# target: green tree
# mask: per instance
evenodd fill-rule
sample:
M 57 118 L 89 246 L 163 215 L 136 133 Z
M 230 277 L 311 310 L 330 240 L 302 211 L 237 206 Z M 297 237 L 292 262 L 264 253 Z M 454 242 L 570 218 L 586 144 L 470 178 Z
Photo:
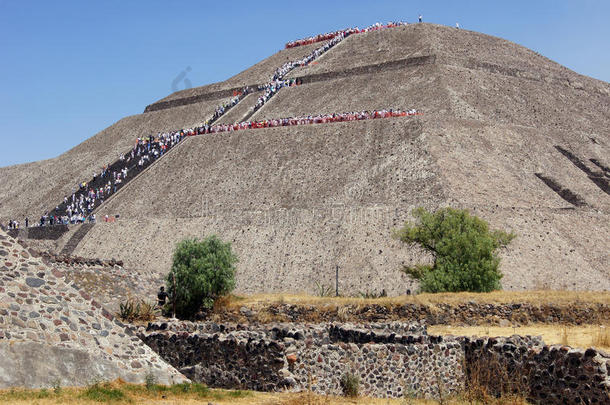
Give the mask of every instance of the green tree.
M 225 243 L 216 236 L 212 235 L 202 240 L 194 239 L 185 239 L 178 243 L 174 252 L 172 268 L 166 279 L 166 284 L 172 300 L 175 300 L 176 316 L 183 318 L 191 318 L 200 310 L 206 308 L 212 308 L 215 299 L 232 291 L 235 285 L 235 265 L 238 260 L 232 251 L 230 242 Z
M 471 214 L 466 210 L 443 208 L 431 213 L 423 208 L 416 208 L 412 213 L 416 220 L 414 224 L 408 222 L 401 228 L 394 232 L 394 237 L 408 244 L 418 244 L 431 253 L 433 257 L 433 265 L 417 265 L 404 268 L 405 273 L 420 281 L 420 289 L 425 292 L 456 292 L 461 291 L 484 292 L 501 289 L 500 281 L 502 277 L 499 267 L 500 259 L 495 252 L 498 248 L 506 246 L 516 235 L 500 231 L 490 231 L 487 222 Z

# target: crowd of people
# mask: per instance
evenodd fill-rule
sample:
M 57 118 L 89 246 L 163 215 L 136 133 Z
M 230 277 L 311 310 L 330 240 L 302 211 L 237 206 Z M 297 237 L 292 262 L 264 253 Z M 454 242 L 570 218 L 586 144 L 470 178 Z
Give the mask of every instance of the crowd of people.
M 14 220 L 9 220 L 7 226 L 6 230 L 7 229 L 11 230 L 12 229 L 20 229 L 20 224 L 18 221 Z M 28 225 L 28 220 L 26 217 L 26 228 Z M 3 228 L 4 230 L 4 227 Z
M 236 105 L 247 95 L 252 92 L 252 89 L 246 86 L 241 92 L 235 93 L 229 101 L 224 103 L 216 108 L 213 115 L 210 119 L 206 121 L 206 124 L 209 124 L 217 120 L 221 117 L 231 108 Z
M 297 40 L 289 42 L 284 45 L 286 49 L 315 43 L 333 39 L 334 38 L 342 35 L 345 37 L 349 35 L 368 32 L 383 29 L 406 25 L 409 23 L 398 21 L 400 22 L 390 22 L 384 25 L 380 23 L 374 24 L 363 29 L 359 29 L 358 27 L 352 28 L 321 34 L 315 36 Z
M 52 211 L 41 216 L 38 226 L 51 226 L 61 224 L 76 224 L 96 221 L 93 211 L 106 199 L 119 190 L 125 183 L 166 153 L 170 149 L 179 143 L 187 136 L 195 135 L 209 127 L 253 90 L 246 86 L 241 92 L 236 92 L 230 100 L 217 107 L 211 117 L 203 123 L 201 127 L 189 129 L 185 129 L 164 133 L 158 133 L 156 137 L 152 135 L 147 138 L 138 138 L 130 152 L 126 154 L 121 154 L 117 162 L 102 167 L 99 174 L 95 172 L 91 181 L 78 184 L 78 187 L 73 189 L 71 195 L 64 198 L 63 203 L 59 205 Z M 9 226 L 18 226 L 18 222 L 13 225 L 11 220 Z
M 183 140 L 185 136 L 195 134 L 184 130 L 165 133 L 159 133 L 155 136 L 150 136 L 146 138 L 138 138 L 130 152 L 121 155 L 117 161 L 111 165 L 106 165 L 102 167 L 99 173 L 94 173 L 91 181 L 81 183 L 73 189 L 71 195 L 64 197 L 63 203 L 59 205 L 51 212 L 41 216 L 39 226 L 50 226 L 60 224 L 75 224 L 95 221 L 94 209 L 106 199 L 119 190 L 128 179 L 132 178 L 156 160 L 161 157 L 170 149 Z
M 288 79 L 284 80 L 284 78 L 289 72 L 298 67 L 306 66 L 344 39 L 345 35 L 340 35 L 335 37 L 320 47 L 314 50 L 304 57 L 298 60 L 287 62 L 275 70 L 270 82 L 259 87 L 259 91 L 264 91 L 264 93 L 258 97 L 257 101 L 251 111 L 252 114 L 259 109 L 283 87 L 288 87 L 300 84 L 300 79 Z
M 207 119 L 201 126 L 189 129 L 183 129 L 138 139 L 130 152 L 120 155 L 119 160 L 112 164 L 103 166 L 99 174 L 94 173 L 93 178 L 89 183 L 83 182 L 52 211 L 42 216 L 38 225 L 72 224 L 95 222 L 94 209 L 119 190 L 124 184 L 143 170 L 188 136 L 250 129 L 349 121 L 414 115 L 418 114 L 416 110 L 404 111 L 392 109 L 296 117 L 257 121 L 245 121 L 241 123 L 212 125 L 247 95 L 254 91 L 246 86 L 241 92 L 235 92 L 231 99 L 216 108 L 211 118 Z M 301 59 L 285 63 L 274 71 L 269 83 L 258 86 L 257 90 L 262 92 L 250 113 L 259 109 L 282 88 L 301 84 L 300 79 L 283 79 L 287 74 L 295 68 L 309 64 L 351 34 L 405 25 L 403 22 L 393 22 L 386 25 L 376 24 L 364 29 L 353 28 L 293 42 L 291 47 L 304 45 L 303 41 L 319 42 L 312 39 L 329 40 L 325 44 L 317 48 Z M 19 222 L 12 221 L 8 224 L 10 229 L 19 228 Z M 29 223 L 26 218 L 26 228 Z
M 302 58 L 298 60 L 287 62 L 276 70 L 273 75 L 271 80 L 281 79 L 294 68 L 307 65 L 343 40 L 348 34 L 343 34 L 343 33 L 336 36 L 332 39 L 323 45 L 313 50 L 309 54 Z
M 248 121 L 232 124 L 222 124 L 201 127 L 189 132 L 193 135 L 228 132 L 241 130 L 287 126 L 291 126 L 338 122 L 354 121 L 381 118 L 400 117 L 418 115 L 419 113 L 414 109 L 407 111 L 403 111 L 399 109 L 384 109 L 380 110 L 327 114 L 323 114 L 275 119 L 256 121 Z

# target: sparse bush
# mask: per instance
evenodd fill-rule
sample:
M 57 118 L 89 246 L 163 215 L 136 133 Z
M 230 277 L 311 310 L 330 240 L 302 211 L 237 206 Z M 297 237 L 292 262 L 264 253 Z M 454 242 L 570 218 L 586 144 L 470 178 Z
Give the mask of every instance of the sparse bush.
M 385 297 L 387 296 L 385 289 L 379 293 L 372 291 L 359 292 L 359 297 L 365 299 L 375 299 Z
M 344 396 L 351 397 L 357 397 L 359 394 L 359 377 L 350 371 L 343 375 L 340 381 L 340 383 Z
M 57 379 L 53 380 L 52 385 L 53 390 L 56 395 L 57 395 L 61 394 L 62 389 L 61 385 L 61 381 L 58 377 Z
M 157 383 L 157 381 L 156 377 L 152 371 L 148 371 L 145 377 L 145 386 L 148 391 L 151 391 Z
M 139 307 L 137 313 L 137 321 L 149 322 L 156 319 L 155 309 L 156 311 L 156 304 L 142 300 L 139 303 Z
M 500 281 L 502 275 L 499 269 L 500 260 L 494 251 L 508 244 L 516 235 L 499 231 L 490 231 L 487 222 L 475 216 L 470 215 L 467 210 L 443 208 L 432 213 L 422 208 L 417 208 L 412 213 L 416 220 L 416 224 L 407 223 L 400 229 L 394 232 L 394 237 L 408 244 L 418 244 L 431 253 L 434 261 L 432 265 L 417 265 L 403 268 L 403 271 L 419 281 L 421 290 L 425 292 L 457 292 L 462 291 L 487 292 L 501 288 Z
M 149 322 L 156 319 L 155 311 L 156 307 L 155 304 L 147 302 L 143 300 L 136 300 L 131 298 L 126 301 L 119 304 L 119 309 L 117 316 L 122 320 L 128 322 L 140 321 L 145 322 Z
M 46 388 L 42 388 L 38 393 L 36 397 L 38 398 L 36 399 L 42 399 L 50 397 L 50 393 L 49 392 Z
M 186 239 L 178 243 L 174 252 L 172 268 L 166 279 L 167 288 L 175 305 L 176 315 L 181 318 L 191 318 L 202 309 L 208 309 L 212 307 L 216 299 L 231 292 L 235 285 L 234 275 L 237 258 L 232 251 L 231 244 L 222 242 L 217 236 L 213 235 L 202 240 L 192 239 Z
M 598 347 L 609 348 L 610 348 L 610 329 L 605 326 L 600 326 L 598 331 L 595 336 L 593 340 L 593 345 Z
M 135 303 L 131 300 L 126 300 L 128 301 L 119 303 L 119 311 L 117 315 L 121 320 L 126 321 L 132 321 L 135 317 Z
M 467 374 L 467 378 L 465 386 L 465 390 L 462 396 L 470 403 L 523 405 L 527 404 L 526 399 L 529 393 L 529 389 L 527 382 L 530 378 L 530 372 L 523 365 L 515 364 L 511 366 L 498 360 L 493 353 L 479 353 L 477 357 L 472 359 L 466 368 Z M 524 360 L 524 365 L 528 362 Z
M 333 291 L 332 286 L 323 284 L 317 281 L 314 281 L 315 287 L 316 295 L 320 297 L 329 297 L 333 295 Z

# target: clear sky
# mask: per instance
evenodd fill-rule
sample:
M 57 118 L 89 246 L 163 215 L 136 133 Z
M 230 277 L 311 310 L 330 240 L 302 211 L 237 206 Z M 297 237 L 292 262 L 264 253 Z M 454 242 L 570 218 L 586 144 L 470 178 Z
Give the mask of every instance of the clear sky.
M 287 41 L 338 29 L 394 20 L 414 22 L 421 12 L 425 21 L 453 26 L 458 22 L 464 28 L 502 37 L 530 48 L 582 74 L 610 82 L 610 0 L 517 0 L 505 1 L 483 0 L 437 1 L 429 0 L 271 1 L 261 0 L 237 1 L 136 1 L 116 0 L 94 1 L 58 1 L 0 0 L 0 166 L 51 158 L 64 152 L 125 116 L 141 113 L 145 106 L 171 93 L 172 81 L 188 67 L 187 79 L 195 86 L 224 80 L 281 49 Z

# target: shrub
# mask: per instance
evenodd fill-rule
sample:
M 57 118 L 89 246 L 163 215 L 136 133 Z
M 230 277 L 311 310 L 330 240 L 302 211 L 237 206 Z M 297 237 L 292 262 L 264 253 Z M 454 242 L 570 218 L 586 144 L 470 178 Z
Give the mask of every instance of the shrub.
M 341 385 L 344 396 L 351 397 L 357 397 L 359 393 L 359 377 L 352 372 L 348 372 L 343 375 L 340 381 L 340 385 Z
M 333 295 L 333 289 L 331 285 L 329 285 L 323 284 L 318 281 L 314 281 L 315 287 L 316 295 L 320 297 L 329 297 Z
M 501 288 L 500 281 L 502 275 L 499 269 L 500 260 L 494 251 L 508 244 L 516 235 L 499 231 L 490 231 L 487 222 L 475 216 L 470 215 L 467 210 L 443 208 L 432 213 L 422 208 L 417 208 L 412 213 L 416 220 L 416 224 L 407 223 L 400 229 L 394 232 L 394 237 L 408 244 L 418 244 L 431 253 L 434 261 L 432 265 L 417 265 L 410 267 L 405 267 L 403 271 L 419 281 L 421 290 L 425 292 L 456 292 L 460 291 L 487 292 Z
M 53 379 L 52 386 L 53 390 L 56 395 L 57 395 L 61 394 L 62 390 L 61 384 L 61 380 L 58 378 L 54 380 Z
M 145 376 L 145 386 L 148 391 L 150 391 L 155 387 L 157 383 L 157 379 L 155 375 L 152 371 L 149 371 Z
M 50 397 L 50 393 L 49 392 L 46 388 L 42 388 L 38 393 L 36 397 L 39 399 L 42 399 Z
M 174 302 L 177 316 L 181 318 L 192 318 L 199 310 L 211 308 L 216 299 L 231 292 L 235 284 L 234 275 L 237 258 L 232 251 L 231 244 L 222 242 L 217 236 L 213 235 L 202 240 L 192 239 L 186 239 L 178 243 L 174 252 L 172 268 L 166 279 L 167 289 L 170 293 Z
M 152 321 L 156 318 L 155 311 L 156 307 L 154 303 L 150 303 L 143 300 L 128 299 L 127 301 L 119 303 L 119 310 L 117 315 L 121 320 L 129 322 L 139 321 L 148 322 Z

